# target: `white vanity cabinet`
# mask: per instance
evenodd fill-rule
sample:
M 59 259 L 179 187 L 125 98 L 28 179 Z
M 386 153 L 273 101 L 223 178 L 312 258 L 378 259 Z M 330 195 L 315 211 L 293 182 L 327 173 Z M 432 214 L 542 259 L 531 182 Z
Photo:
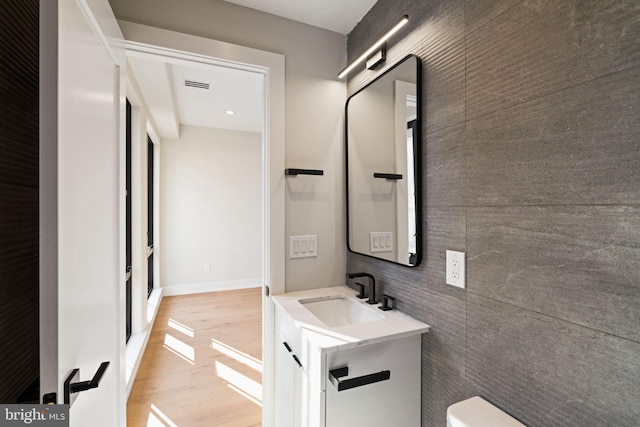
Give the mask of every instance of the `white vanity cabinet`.
M 295 313 L 297 306 L 290 310 L 280 300 L 276 302 L 275 415 L 275 427 L 378 427 L 387 426 L 410 427 L 420 425 L 421 382 L 421 334 L 429 330 L 427 326 L 399 313 L 390 314 L 391 319 L 401 317 L 420 325 L 411 331 L 362 340 L 349 327 L 331 328 L 310 320 L 306 322 Z M 361 328 L 370 327 L 380 331 L 387 327 L 381 321 L 360 324 Z
M 353 427 L 357 426 L 376 427 L 388 426 L 419 427 L 421 413 L 421 339 L 419 335 L 360 347 L 355 349 L 332 352 L 326 355 L 327 368 L 324 373 L 326 384 L 325 426 L 330 427 Z M 331 381 L 331 372 L 339 372 L 342 367 L 348 367 L 348 376 L 341 378 L 344 389 L 340 392 L 335 380 Z

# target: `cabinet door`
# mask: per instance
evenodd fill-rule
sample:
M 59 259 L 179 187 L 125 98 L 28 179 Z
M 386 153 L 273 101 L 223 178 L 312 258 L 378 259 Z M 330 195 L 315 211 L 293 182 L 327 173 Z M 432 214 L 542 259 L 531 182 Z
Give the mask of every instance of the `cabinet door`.
M 335 427 L 348 427 L 359 426 L 376 427 L 391 426 L 416 427 L 420 426 L 421 378 L 421 336 L 416 336 L 367 346 L 351 350 L 340 351 L 327 355 L 326 410 L 326 426 Z M 389 379 L 363 385 L 340 391 L 329 378 L 329 372 L 334 369 L 348 367 L 348 375 L 340 379 L 343 381 L 358 378 L 384 371 L 389 371 Z
M 292 354 L 284 344 L 287 342 L 286 338 L 280 330 L 276 330 L 276 337 L 275 374 L 275 406 L 274 425 L 280 427 L 299 427 L 295 420 L 299 419 L 300 396 L 299 389 L 299 368 L 292 357 Z

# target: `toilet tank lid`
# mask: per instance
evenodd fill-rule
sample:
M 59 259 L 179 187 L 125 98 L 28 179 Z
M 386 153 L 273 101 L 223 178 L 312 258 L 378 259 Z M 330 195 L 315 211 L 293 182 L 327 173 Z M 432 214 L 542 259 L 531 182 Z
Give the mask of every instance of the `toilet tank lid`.
M 447 410 L 447 419 L 449 427 L 526 427 L 526 426 L 490 403 L 478 396 L 451 405 Z

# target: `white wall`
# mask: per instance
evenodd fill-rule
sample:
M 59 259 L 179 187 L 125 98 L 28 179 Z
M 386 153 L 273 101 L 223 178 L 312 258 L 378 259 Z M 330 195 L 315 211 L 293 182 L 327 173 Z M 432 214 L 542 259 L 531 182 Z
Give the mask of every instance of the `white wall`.
M 143 41 L 143 32 L 130 22 L 142 24 L 277 53 L 285 55 L 286 87 L 285 136 L 286 152 L 285 167 L 323 169 L 326 173 L 321 177 L 281 177 L 286 186 L 286 236 L 302 234 L 318 234 L 318 258 L 286 260 L 286 290 L 291 291 L 344 283 L 345 253 L 343 122 L 346 91 L 344 82 L 337 79 L 337 74 L 346 62 L 346 36 L 217 0 L 184 0 L 180 1 L 136 0 L 110 0 L 127 40 Z
M 261 134 L 257 133 L 182 126 L 180 140 L 163 140 L 161 161 L 160 193 L 161 197 L 160 212 L 161 241 L 163 249 L 161 268 L 162 285 L 166 295 L 180 293 L 184 290 L 201 291 L 261 285 L 261 244 L 261 149 Z M 205 271 L 205 264 L 209 265 L 210 271 Z

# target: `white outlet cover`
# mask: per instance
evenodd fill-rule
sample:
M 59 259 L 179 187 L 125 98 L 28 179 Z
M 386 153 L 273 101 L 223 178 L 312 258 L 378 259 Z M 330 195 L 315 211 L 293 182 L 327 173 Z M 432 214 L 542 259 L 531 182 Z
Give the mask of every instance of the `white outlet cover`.
M 461 252 L 446 250 L 446 283 L 450 285 L 465 289 L 465 253 Z

